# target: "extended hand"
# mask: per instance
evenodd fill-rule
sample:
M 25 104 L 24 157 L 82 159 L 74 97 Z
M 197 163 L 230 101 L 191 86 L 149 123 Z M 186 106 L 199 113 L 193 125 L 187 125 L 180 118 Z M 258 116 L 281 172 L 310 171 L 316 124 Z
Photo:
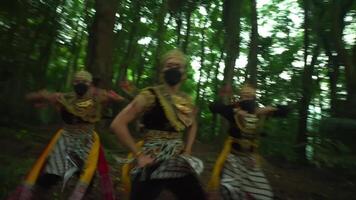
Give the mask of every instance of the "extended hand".
M 116 93 L 115 91 L 111 90 L 109 92 L 108 90 L 108 95 L 113 99 L 117 101 L 120 101 L 124 100 L 124 97 L 121 96 Z
M 182 155 L 189 155 L 187 156 L 191 155 L 191 150 L 185 149 L 187 150 L 183 150 Z
M 272 113 L 277 110 L 275 107 L 269 106 L 268 106 L 261 108 L 257 109 L 256 114 L 259 115 L 267 115 L 271 113 Z

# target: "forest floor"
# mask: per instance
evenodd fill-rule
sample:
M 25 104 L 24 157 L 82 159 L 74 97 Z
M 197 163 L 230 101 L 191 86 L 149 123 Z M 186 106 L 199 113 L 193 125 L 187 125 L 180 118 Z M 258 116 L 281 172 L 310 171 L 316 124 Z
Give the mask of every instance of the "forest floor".
M 334 171 L 312 167 L 313 166 L 297 166 L 290 163 L 283 162 L 272 159 L 263 159 L 263 168 L 273 188 L 276 199 L 287 200 L 337 200 L 356 199 L 356 176 L 351 176 L 347 175 L 341 171 Z M 46 145 L 50 138 L 58 127 L 39 127 L 14 128 L 0 127 L 1 140 L 0 141 L 0 199 L 5 199 L 17 186 Z M 126 151 L 118 144 L 114 135 L 104 131 L 100 135 L 108 161 L 111 167 L 111 173 L 118 199 L 126 199 L 121 195 L 120 178 L 120 165 L 116 163 L 114 156 L 118 156 L 125 157 Z M 219 153 L 218 145 L 214 144 L 207 144 L 197 141 L 195 145 L 193 154 L 203 160 L 205 165 L 205 169 L 201 177 L 204 184 L 207 182 L 215 160 Z M 100 189 L 97 176 L 93 185 L 85 199 L 100 199 Z M 65 199 L 64 195 L 60 195 L 60 187 L 52 189 L 51 194 L 42 194 L 42 199 L 49 199 L 53 200 L 60 199 Z M 167 195 L 163 195 L 161 199 L 172 199 Z

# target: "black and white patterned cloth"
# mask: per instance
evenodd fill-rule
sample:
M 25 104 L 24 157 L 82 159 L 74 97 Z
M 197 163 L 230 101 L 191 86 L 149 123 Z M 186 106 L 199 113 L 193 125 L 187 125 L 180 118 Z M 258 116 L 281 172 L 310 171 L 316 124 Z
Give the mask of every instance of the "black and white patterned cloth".
M 75 127 L 64 127 L 59 138 L 52 151 L 48 159 L 45 167 L 44 172 L 50 174 L 54 174 L 63 177 L 64 181 L 63 186 L 74 173 L 81 170 L 92 147 L 94 140 L 94 125 L 85 125 L 87 126 Z
M 178 138 L 167 139 L 159 138 L 154 138 L 156 139 L 145 140 L 142 150 L 145 154 L 150 155 L 155 159 L 153 167 L 138 168 L 138 167 L 133 168 L 131 172 L 132 177 L 140 176 L 140 180 L 153 179 L 159 179 L 178 178 L 183 177 L 189 174 L 200 174 L 203 170 L 204 166 L 202 161 L 195 157 L 181 154 L 183 147 L 183 143 L 182 139 Z
M 221 194 L 224 200 L 247 200 L 251 199 L 258 200 L 273 200 L 273 195 L 272 190 L 265 176 L 260 168 L 258 164 L 257 158 L 252 154 L 238 155 L 233 154 L 229 154 L 225 162 L 221 177 L 220 188 Z

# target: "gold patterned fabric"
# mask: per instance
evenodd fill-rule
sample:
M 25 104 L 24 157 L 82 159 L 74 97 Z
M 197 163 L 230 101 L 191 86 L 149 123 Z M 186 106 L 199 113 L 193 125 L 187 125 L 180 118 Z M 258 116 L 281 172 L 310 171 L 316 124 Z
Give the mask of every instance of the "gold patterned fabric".
M 188 96 L 182 92 L 177 93 L 173 95 L 169 93 L 165 85 L 159 85 L 161 86 L 153 87 L 153 88 L 162 106 L 164 111 L 167 118 L 177 131 L 182 131 L 184 130 L 192 124 L 194 120 L 194 112 L 193 114 L 194 108 L 192 102 Z
M 74 74 L 74 78 L 72 79 L 77 80 L 84 80 L 90 82 L 92 82 L 93 79 L 91 74 L 88 71 L 82 70 L 80 71 L 79 71 Z
M 164 111 L 165 116 L 169 121 L 172 126 L 179 132 L 184 131 L 187 127 L 191 126 L 194 120 L 194 106 L 192 102 L 191 98 L 182 92 L 178 92 L 177 94 L 170 94 L 167 88 L 163 85 L 153 87 L 149 87 L 142 90 L 139 95 L 137 95 L 134 101 L 143 107 L 145 111 L 155 106 L 156 101 L 156 97 L 158 99 Z
M 94 95 L 90 94 L 83 98 L 79 98 L 74 94 L 76 93 L 69 93 L 62 95 L 58 98 L 58 102 L 70 113 L 78 117 L 87 122 L 94 123 L 100 120 L 101 118 L 101 105 L 98 99 Z
M 152 92 L 151 93 L 147 87 L 146 89 L 144 89 L 135 97 L 134 102 L 138 104 L 143 107 L 145 111 L 146 111 L 153 107 L 155 103 L 155 96 Z

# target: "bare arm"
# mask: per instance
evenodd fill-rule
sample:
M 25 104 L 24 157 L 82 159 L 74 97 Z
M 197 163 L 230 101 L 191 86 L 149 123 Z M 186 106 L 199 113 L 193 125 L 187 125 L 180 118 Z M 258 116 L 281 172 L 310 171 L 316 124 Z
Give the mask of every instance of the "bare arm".
M 135 100 L 132 102 L 126 107 L 116 116 L 111 125 L 111 129 L 116 135 L 120 142 L 128 148 L 135 155 L 139 154 L 139 151 L 136 146 L 133 137 L 132 137 L 128 128 L 128 124 L 135 119 L 137 115 L 143 111 L 143 107 L 136 101 Z
M 190 155 L 192 151 L 192 146 L 195 140 L 198 126 L 196 120 L 194 120 L 193 124 L 190 126 L 187 132 L 186 143 L 184 149 L 183 154 L 187 154 Z
M 107 97 L 109 101 L 121 102 L 121 101 L 125 100 L 125 98 L 121 96 L 114 91 L 113 90 L 109 90 L 108 92 L 107 90 Z
M 265 106 L 267 107 L 258 108 L 256 112 L 257 115 L 268 115 L 273 113 L 274 112 L 278 110 L 277 108 L 270 106 Z
M 35 105 L 39 105 L 41 106 L 46 104 L 51 103 L 55 105 L 57 104 L 57 100 L 60 95 L 63 95 L 60 93 L 51 93 L 46 90 L 40 90 L 40 91 L 28 93 L 25 97 L 26 100 L 30 101 L 35 103 Z
M 136 99 L 133 101 L 116 116 L 111 125 L 111 129 L 117 136 L 117 137 L 121 143 L 129 149 L 137 159 L 137 163 L 139 167 L 143 167 L 153 162 L 154 159 L 147 155 L 141 154 L 138 148 L 136 147 L 134 139 L 131 135 L 128 126 L 129 123 L 134 120 L 139 113 L 143 112 L 144 108 L 142 104 L 139 103 L 138 99 Z

